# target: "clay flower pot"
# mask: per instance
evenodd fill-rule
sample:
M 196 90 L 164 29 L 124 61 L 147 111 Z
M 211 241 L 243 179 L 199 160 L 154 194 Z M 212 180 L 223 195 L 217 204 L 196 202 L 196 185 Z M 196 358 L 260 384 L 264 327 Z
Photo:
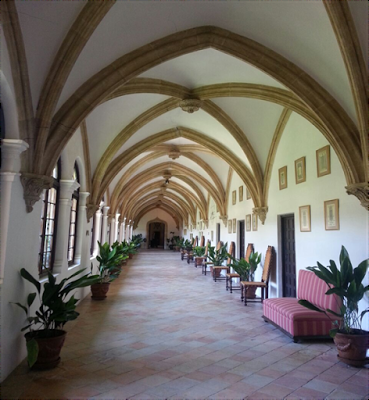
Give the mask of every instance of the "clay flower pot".
M 92 296 L 90 297 L 94 300 L 103 300 L 107 297 L 106 295 L 109 289 L 109 287 L 110 283 L 99 283 L 91 285 L 91 290 Z
M 32 369 L 48 369 L 56 367 L 60 361 L 60 353 L 66 337 L 66 331 L 62 330 L 54 330 L 50 331 L 55 335 L 50 337 L 43 334 L 48 331 L 40 330 L 42 331 L 36 331 L 28 332 L 25 336 L 27 342 L 33 339 L 37 342 L 38 350 L 37 361 L 33 364 Z
M 338 352 L 338 358 L 343 362 L 347 364 L 352 366 L 361 367 L 368 363 L 369 361 L 366 357 L 366 353 L 368 348 L 369 340 L 369 332 L 361 331 L 354 328 L 355 334 L 336 333 L 334 339 Z

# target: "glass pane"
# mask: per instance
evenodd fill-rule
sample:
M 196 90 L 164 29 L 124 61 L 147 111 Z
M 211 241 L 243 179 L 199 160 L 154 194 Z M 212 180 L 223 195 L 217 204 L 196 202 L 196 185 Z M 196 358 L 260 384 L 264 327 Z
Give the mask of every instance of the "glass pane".
M 74 235 L 75 233 L 75 224 L 71 224 L 70 227 L 70 235 Z
M 72 199 L 72 211 L 75 211 L 76 213 L 77 207 L 77 199 L 73 198 Z
M 74 253 L 73 249 L 70 249 L 68 252 L 68 261 L 73 261 L 73 251 Z
M 75 238 L 74 236 L 70 236 L 69 241 L 69 248 L 74 248 Z
M 56 202 L 56 193 L 57 193 L 55 188 L 51 188 L 50 190 L 49 188 L 49 197 L 48 201 L 55 204 Z
M 46 269 L 46 268 L 49 269 L 51 265 L 51 253 L 46 253 L 45 255 L 44 253 L 43 264 L 43 268 Z
M 56 179 L 58 179 L 58 166 L 56 165 L 53 170 L 52 176 Z
M 76 214 L 73 210 L 71 213 L 71 223 L 75 223 L 76 219 Z
M 45 234 L 48 235 L 52 235 L 54 231 L 54 221 L 52 220 L 47 220 L 46 225 L 46 230 Z
M 47 218 L 52 219 L 56 218 L 55 217 L 55 205 L 49 203 L 48 206 L 47 214 Z
M 44 246 L 44 250 L 45 254 L 46 252 L 50 252 L 52 251 L 53 237 L 51 236 L 47 236 L 45 237 Z

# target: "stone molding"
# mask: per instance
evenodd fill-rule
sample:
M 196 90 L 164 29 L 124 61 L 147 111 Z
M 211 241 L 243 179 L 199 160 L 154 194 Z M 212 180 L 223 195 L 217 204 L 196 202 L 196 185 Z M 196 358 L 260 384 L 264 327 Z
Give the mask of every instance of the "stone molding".
M 360 184 L 355 184 L 349 185 L 345 187 L 347 194 L 352 195 L 353 195 L 358 198 L 361 204 L 365 209 L 369 211 L 369 184 L 367 183 L 358 183 Z
M 41 175 L 29 173 L 22 173 L 20 178 L 23 188 L 23 195 L 26 205 L 26 209 L 27 213 L 32 212 L 34 204 L 39 201 L 43 190 L 51 188 L 53 183 L 54 178 L 50 176 Z
M 252 209 L 253 214 L 258 216 L 262 224 L 263 225 L 264 225 L 266 218 L 267 213 L 268 211 L 268 207 L 256 207 Z
M 228 219 L 228 215 L 220 215 L 219 217 L 222 221 L 225 227 L 227 227 Z
M 87 222 L 90 222 L 90 220 L 99 209 L 100 208 L 99 205 L 93 204 L 87 204 L 86 216 Z

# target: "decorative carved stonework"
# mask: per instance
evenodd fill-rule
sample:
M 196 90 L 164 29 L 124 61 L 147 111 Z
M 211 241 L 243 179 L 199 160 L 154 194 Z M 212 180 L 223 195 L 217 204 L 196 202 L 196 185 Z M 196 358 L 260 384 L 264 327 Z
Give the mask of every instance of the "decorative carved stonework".
M 189 99 L 184 99 L 181 101 L 179 103 L 180 108 L 184 111 L 189 113 L 193 113 L 197 111 L 201 108 L 202 102 L 201 100 L 194 98 L 187 98 Z
M 110 225 L 112 221 L 112 219 L 116 216 L 113 214 L 108 214 L 108 222 L 107 220 L 108 224 L 109 225 Z
M 99 205 L 91 204 L 87 204 L 87 208 L 86 213 L 87 222 L 91 221 L 90 220 L 99 208 Z
M 173 161 L 174 160 L 180 157 L 180 152 L 178 148 L 173 146 L 170 150 L 168 156 L 169 154 L 169 159 L 170 157 Z
M 26 204 L 26 210 L 28 213 L 32 212 L 34 204 L 39 201 L 43 190 L 46 189 L 51 189 L 53 181 L 53 177 L 49 176 L 35 174 L 29 173 L 22 173 L 21 177 L 20 177 L 24 192 L 23 196 Z
M 228 217 L 227 215 L 220 215 L 219 217 L 222 221 L 223 222 L 225 227 L 227 227 Z
M 252 209 L 253 213 L 253 214 L 257 215 L 259 218 L 262 224 L 263 225 L 264 225 L 266 218 L 267 213 L 268 211 L 268 207 L 257 207 Z
M 367 210 L 369 210 L 369 184 L 367 183 L 358 183 L 360 184 L 355 184 L 349 185 L 345 187 L 346 191 L 349 195 L 353 195 L 358 198 L 362 206 Z

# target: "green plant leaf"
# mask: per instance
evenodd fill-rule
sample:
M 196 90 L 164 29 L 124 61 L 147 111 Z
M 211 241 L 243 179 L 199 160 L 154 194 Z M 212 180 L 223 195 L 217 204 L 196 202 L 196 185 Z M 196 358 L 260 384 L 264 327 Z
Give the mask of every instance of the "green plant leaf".
M 27 316 L 28 314 L 28 309 L 23 305 L 17 302 L 11 302 L 11 304 L 14 304 L 18 306 L 24 310 Z
M 36 293 L 30 293 L 27 298 L 27 304 L 29 308 L 32 305 L 35 298 L 36 297 Z
M 34 278 L 33 277 L 25 268 L 22 268 L 20 272 L 21 276 L 25 279 L 33 284 L 36 288 L 38 292 L 39 294 L 41 289 L 41 284 Z
M 37 342 L 33 337 L 32 339 L 26 342 L 27 350 L 27 358 L 28 364 L 30 368 L 34 365 L 37 360 L 39 349 Z
M 327 309 L 327 313 L 328 312 L 340 318 L 343 318 L 343 315 L 335 312 L 333 310 L 329 309 Z
M 362 261 L 354 270 L 354 278 L 357 286 L 359 286 L 362 282 L 366 274 L 367 270 L 369 266 L 369 259 Z
M 338 332 L 338 328 L 333 328 L 335 329 L 331 329 L 330 331 L 330 335 L 333 339 L 335 337 L 337 332 Z
M 298 300 L 298 303 L 303 306 L 311 310 L 324 313 L 325 312 L 308 301 L 306 300 Z

